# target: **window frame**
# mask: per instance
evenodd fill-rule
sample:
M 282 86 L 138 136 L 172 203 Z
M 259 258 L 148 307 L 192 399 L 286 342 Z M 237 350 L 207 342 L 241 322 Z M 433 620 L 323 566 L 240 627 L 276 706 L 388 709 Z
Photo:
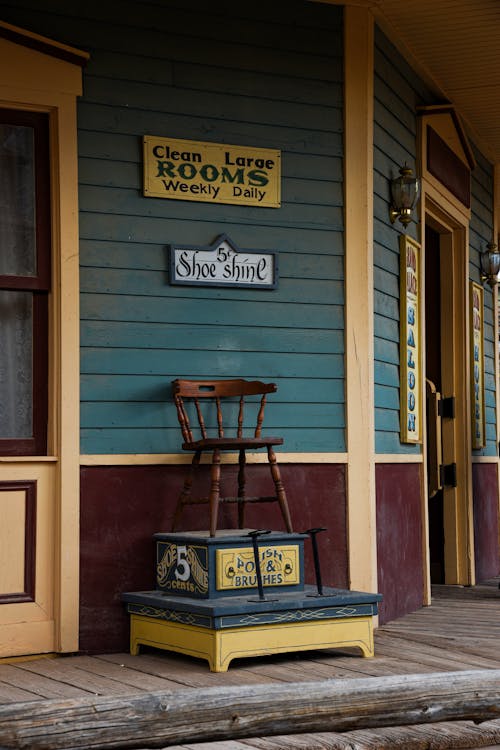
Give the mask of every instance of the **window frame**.
M 49 321 L 49 298 L 51 278 L 51 211 L 49 114 L 22 110 L 0 108 L 0 123 L 33 127 L 34 143 L 35 230 L 36 275 L 8 275 L 0 274 L 0 290 L 24 291 L 32 293 L 33 306 L 32 329 L 33 352 L 32 367 L 32 436 L 28 438 L 0 438 L 0 456 L 19 456 L 46 455 L 48 442 L 48 369 Z

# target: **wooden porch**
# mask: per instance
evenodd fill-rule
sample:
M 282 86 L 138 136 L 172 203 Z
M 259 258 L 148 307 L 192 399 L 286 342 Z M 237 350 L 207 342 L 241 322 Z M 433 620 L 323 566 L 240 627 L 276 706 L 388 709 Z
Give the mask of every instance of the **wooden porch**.
M 193 740 L 194 734 L 188 733 L 185 741 L 140 736 L 131 721 L 128 743 L 118 743 L 112 730 L 81 738 L 80 743 L 54 735 L 41 740 L 27 735 L 12 737 L 12 728 L 21 717 L 37 718 L 37 708 L 55 706 L 71 712 L 99 696 L 131 700 L 161 692 L 170 696 L 192 696 L 201 705 L 212 688 L 255 688 L 256 693 L 279 695 L 287 684 L 293 684 L 306 703 L 320 682 L 339 680 L 348 687 L 349 681 L 368 678 L 385 690 L 383 678 L 391 675 L 401 678 L 404 693 L 406 675 L 423 675 L 429 687 L 439 680 L 439 673 L 454 673 L 500 669 L 500 593 L 497 579 L 472 588 L 434 587 L 432 605 L 379 628 L 375 635 L 375 658 L 362 659 L 356 651 L 322 651 L 235 660 L 227 673 L 211 673 L 204 661 L 159 651 L 145 650 L 138 656 L 123 654 L 43 658 L 27 661 L 0 662 L 0 748 L 50 748 L 165 747 L 204 750 L 270 750 L 298 748 L 313 750 L 357 748 L 451 748 L 500 747 L 500 673 L 489 689 L 495 693 L 484 713 L 451 712 L 452 721 L 430 720 L 417 724 L 408 704 L 408 720 L 399 722 L 397 726 L 380 726 L 380 719 L 359 719 L 349 731 L 294 732 L 293 722 L 289 734 L 269 732 L 264 736 L 243 738 L 241 732 L 222 731 L 215 740 L 208 731 L 203 742 Z M 429 689 L 428 701 L 440 701 L 439 693 Z

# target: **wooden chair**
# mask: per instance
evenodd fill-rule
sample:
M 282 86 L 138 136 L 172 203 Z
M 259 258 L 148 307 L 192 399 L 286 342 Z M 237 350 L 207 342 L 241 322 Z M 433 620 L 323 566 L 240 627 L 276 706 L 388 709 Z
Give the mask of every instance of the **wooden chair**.
M 176 531 L 184 505 L 202 503 L 209 504 L 210 536 L 216 536 L 219 502 L 233 502 L 238 504 L 238 527 L 243 529 L 245 504 L 251 502 L 278 502 L 288 533 L 293 531 L 285 492 L 273 447 L 284 443 L 281 437 L 263 437 L 261 433 L 267 394 L 276 392 L 277 385 L 240 379 L 220 380 L 186 380 L 178 379 L 173 382 L 173 394 L 183 438 L 183 450 L 194 452 L 191 466 L 178 500 L 171 530 Z M 246 450 L 266 449 L 275 492 L 274 496 L 246 496 Z M 239 451 L 238 493 L 236 497 L 220 498 L 221 451 Z M 210 479 L 210 489 L 208 497 L 192 497 L 192 487 L 194 474 L 200 463 L 202 452 L 212 452 Z M 244 415 L 253 408 L 257 410 L 256 423 L 252 437 L 244 437 Z M 225 435 L 224 417 L 232 413 L 234 417 L 233 437 Z M 197 420 L 201 437 L 197 440 L 193 434 L 188 414 L 190 408 L 191 417 Z M 209 437 L 208 425 L 212 421 L 217 437 Z M 253 396 L 260 397 L 259 399 L 246 399 Z

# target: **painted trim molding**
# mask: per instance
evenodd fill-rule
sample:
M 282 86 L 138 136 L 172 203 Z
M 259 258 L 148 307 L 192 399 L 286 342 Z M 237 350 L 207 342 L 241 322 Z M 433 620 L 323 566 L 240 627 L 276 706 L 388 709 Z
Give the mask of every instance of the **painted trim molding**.
M 0 37 L 0 56 L 8 61 L 8 65 L 0 65 L 0 105 L 4 107 L 46 112 L 50 114 L 50 144 L 51 152 L 53 289 L 60 292 L 52 296 L 50 314 L 51 342 L 49 355 L 51 378 L 49 384 L 52 408 L 49 415 L 49 457 L 37 457 L 17 462 L 16 471 L 28 472 L 33 465 L 43 462 L 53 478 L 54 490 L 49 491 L 55 504 L 53 515 L 55 560 L 53 574 L 55 621 L 47 624 L 47 642 L 53 642 L 55 651 L 70 652 L 78 650 L 79 572 L 79 359 L 79 245 L 78 220 L 77 129 L 76 99 L 82 92 L 82 63 L 89 55 L 74 50 L 71 63 L 60 59 L 61 46 L 57 43 L 46 45 L 43 52 L 26 43 L 21 33 L 16 42 Z M 13 460 L 0 463 L 3 478 L 11 475 Z M 36 36 L 27 31 L 24 35 L 32 40 Z
M 346 427 L 348 460 L 347 469 L 347 512 L 349 571 L 349 587 L 365 591 L 377 591 L 376 497 L 374 447 L 374 342 L 373 289 L 373 198 L 374 18 L 368 8 L 347 6 L 344 10 L 344 89 L 345 174 L 344 181 L 345 209 L 345 269 Z
M 166 465 L 183 465 L 190 464 L 192 459 L 191 454 L 107 454 L 81 455 L 80 460 L 80 466 L 97 466 Z M 315 463 L 320 464 L 345 464 L 348 460 L 347 453 L 277 453 L 277 459 L 280 464 L 290 463 L 297 464 Z M 247 463 L 268 463 L 267 453 L 260 453 L 247 453 Z M 231 464 L 238 464 L 238 453 L 221 455 L 222 463 Z M 203 456 L 201 463 L 210 464 L 210 456 Z
M 80 456 L 80 467 L 105 466 L 186 465 L 191 463 L 191 454 L 84 454 Z M 349 460 L 348 453 L 278 453 L 277 457 L 280 464 L 347 464 Z M 423 462 L 423 454 L 374 454 L 373 458 L 374 464 L 419 464 Z M 267 456 L 263 453 L 247 453 L 248 463 L 260 463 L 267 464 Z M 233 464 L 238 464 L 238 453 L 222 455 L 222 463 Z M 202 457 L 202 463 L 210 464 L 209 456 Z M 485 459 L 491 457 L 476 457 Z

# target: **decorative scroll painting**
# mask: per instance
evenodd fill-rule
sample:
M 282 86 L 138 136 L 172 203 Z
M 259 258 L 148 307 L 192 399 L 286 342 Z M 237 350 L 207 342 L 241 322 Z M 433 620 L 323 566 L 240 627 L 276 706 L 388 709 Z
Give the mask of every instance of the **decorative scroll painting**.
M 402 443 L 422 443 L 422 353 L 420 329 L 421 275 L 421 249 L 419 243 L 405 235 L 400 235 L 400 438 Z
M 483 330 L 484 326 L 483 313 L 483 287 L 471 281 L 470 286 L 470 316 L 471 374 L 471 405 L 472 427 L 472 449 L 479 449 L 485 446 L 484 385 Z

